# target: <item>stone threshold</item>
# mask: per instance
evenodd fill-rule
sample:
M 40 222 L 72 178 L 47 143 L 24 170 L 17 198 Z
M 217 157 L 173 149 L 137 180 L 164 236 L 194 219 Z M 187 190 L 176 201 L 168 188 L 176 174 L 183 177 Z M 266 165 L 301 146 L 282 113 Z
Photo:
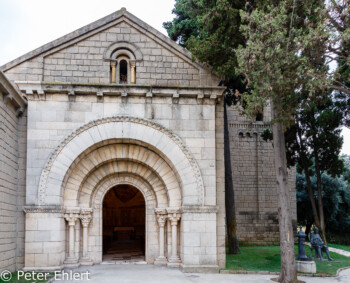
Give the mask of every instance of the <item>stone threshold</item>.
M 106 265 L 120 265 L 125 264 L 142 265 L 149 264 L 145 261 L 140 261 L 124 260 L 113 260 L 111 261 L 103 261 L 99 264 Z

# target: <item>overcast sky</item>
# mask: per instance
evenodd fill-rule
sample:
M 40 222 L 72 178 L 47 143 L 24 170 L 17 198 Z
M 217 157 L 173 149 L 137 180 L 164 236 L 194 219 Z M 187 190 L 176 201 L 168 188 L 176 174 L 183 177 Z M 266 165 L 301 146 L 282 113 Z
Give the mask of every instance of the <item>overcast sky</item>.
M 171 12 L 174 6 L 175 0 L 0 0 L 0 32 L 1 36 L 0 53 L 0 66 L 40 46 L 116 11 L 123 7 L 136 16 L 166 35 L 166 31 L 162 28 L 162 22 L 172 20 L 173 16 Z M 350 129 L 343 130 L 344 139 L 344 143 L 342 152 L 350 155 Z

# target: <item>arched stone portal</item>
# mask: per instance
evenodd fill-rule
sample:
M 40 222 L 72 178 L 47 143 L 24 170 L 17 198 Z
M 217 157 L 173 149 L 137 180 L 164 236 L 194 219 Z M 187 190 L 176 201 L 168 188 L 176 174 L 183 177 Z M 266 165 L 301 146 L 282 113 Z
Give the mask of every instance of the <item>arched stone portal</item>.
M 56 222 L 55 242 L 51 245 L 57 249 L 47 255 L 53 258 L 51 266 L 71 267 L 101 263 L 103 259 L 104 236 L 103 217 L 103 200 L 108 191 L 118 186 L 132 186 L 141 192 L 145 201 L 145 244 L 144 253 L 146 262 L 161 265 L 189 268 L 200 265 L 212 266 L 216 269 L 216 206 L 203 206 L 204 189 L 202 177 L 196 161 L 181 139 L 164 127 L 144 119 L 127 117 L 110 117 L 91 122 L 75 131 L 64 140 L 51 155 L 41 175 L 38 193 L 38 207 L 54 207 L 58 214 L 40 214 L 39 217 L 49 217 L 51 223 Z
M 150 263 L 154 262 L 158 255 L 158 229 L 156 219 L 155 211 L 157 207 L 157 203 L 156 196 L 148 182 L 144 179 L 131 173 L 117 173 L 109 175 L 107 178 L 103 178 L 96 186 L 91 196 L 92 204 L 94 209 L 93 220 L 90 227 L 89 236 L 94 244 L 89 247 L 90 251 L 89 252 L 91 259 L 94 263 L 98 263 L 102 262 L 103 258 L 103 201 L 110 190 L 121 185 L 128 185 L 138 189 L 141 193 L 145 201 L 145 224 L 146 228 L 145 235 L 145 260 Z
M 203 183 L 198 165 L 187 148 L 178 137 L 161 126 L 143 119 L 127 117 L 113 117 L 94 121 L 78 129 L 63 141 L 59 147 L 54 151 L 41 175 L 38 199 L 40 205 L 62 205 L 65 210 L 64 218 L 66 222 L 66 245 L 64 253 L 65 260 L 64 264 L 71 267 L 81 264 L 87 264 L 101 263 L 103 259 L 104 230 L 103 221 L 103 200 L 105 196 L 111 189 L 121 185 L 132 186 L 141 192 L 145 200 L 145 259 L 148 263 L 165 264 L 178 267 L 181 261 L 180 257 L 183 247 L 181 242 L 180 229 L 181 209 L 183 205 L 200 207 L 203 203 Z
M 109 139 L 95 144 L 87 149 L 76 158 L 69 168 L 62 182 L 63 202 L 68 211 L 78 208 L 92 210 L 91 221 L 88 231 L 88 245 L 86 253 L 90 256 L 80 263 L 84 264 L 99 263 L 103 261 L 103 244 L 104 240 L 103 221 L 103 201 L 106 195 L 113 188 L 120 185 L 129 185 L 140 190 L 145 200 L 146 206 L 145 216 L 147 229 L 145 235 L 145 260 L 149 263 L 153 263 L 160 255 L 159 228 L 157 222 L 157 213 L 167 214 L 167 210 L 171 210 L 170 214 L 175 213 L 179 214 L 182 201 L 181 181 L 171 162 L 160 154 L 157 149 L 141 141 L 127 139 Z M 179 235 L 175 232 L 173 239 L 177 242 L 174 250 L 179 251 Z M 162 244 L 163 248 L 162 257 L 169 251 L 165 248 L 166 237 L 163 237 Z M 77 264 L 79 251 L 75 250 L 76 257 L 74 263 L 66 261 L 68 265 Z M 173 262 L 179 263 L 179 258 L 177 251 Z M 79 237 L 75 237 L 76 246 L 80 247 Z M 162 234 L 168 233 L 166 227 L 162 229 Z M 168 237 L 170 241 L 172 236 L 169 228 Z M 180 218 L 178 217 L 175 223 L 178 227 Z M 162 264 L 168 263 L 163 259 Z

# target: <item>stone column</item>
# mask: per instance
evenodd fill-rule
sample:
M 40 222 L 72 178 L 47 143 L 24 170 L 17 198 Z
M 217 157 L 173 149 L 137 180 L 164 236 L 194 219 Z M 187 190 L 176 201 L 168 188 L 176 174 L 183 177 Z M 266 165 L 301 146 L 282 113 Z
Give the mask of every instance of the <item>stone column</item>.
M 172 240 L 171 251 L 171 255 L 169 258 L 168 266 L 171 267 L 179 267 L 181 261 L 178 255 L 177 250 L 178 239 L 177 235 L 177 231 L 178 221 L 180 220 L 181 216 L 179 210 L 180 209 L 168 209 L 168 218 L 171 224 L 172 230 L 172 237 L 171 235 Z
M 82 257 L 79 262 L 80 262 L 81 265 L 93 265 L 93 263 L 88 254 L 88 227 L 90 222 L 92 218 L 92 209 L 88 208 L 89 209 L 82 209 L 81 213 L 79 217 L 80 218 L 83 229 L 83 240 Z
M 167 214 L 165 209 L 156 209 L 157 220 L 159 227 L 159 255 L 155 261 L 154 264 L 157 265 L 165 265 L 167 264 L 167 260 L 164 253 L 164 244 L 165 246 L 164 237 L 164 227 L 166 222 L 167 216 Z
M 135 70 L 136 66 L 135 62 L 130 62 L 131 75 L 131 79 L 130 81 L 133 85 L 136 81 L 136 75 Z
M 77 220 L 79 216 L 80 208 L 68 208 L 64 216 L 65 218 L 68 223 L 68 231 L 69 229 L 68 238 L 68 254 L 64 263 L 66 267 L 79 267 L 78 260 L 75 256 L 75 236 L 74 238 L 75 232 L 75 225 Z
M 111 83 L 115 83 L 116 81 L 116 63 L 115 61 L 111 61 L 110 63 L 111 69 Z

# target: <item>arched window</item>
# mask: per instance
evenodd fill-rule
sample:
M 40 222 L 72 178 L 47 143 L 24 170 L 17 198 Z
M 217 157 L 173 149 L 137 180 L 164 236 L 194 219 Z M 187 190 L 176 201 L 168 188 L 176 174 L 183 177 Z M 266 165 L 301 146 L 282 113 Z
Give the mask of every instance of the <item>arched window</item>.
M 126 84 L 132 84 L 136 83 L 136 67 L 135 65 L 136 61 L 134 57 L 133 53 L 128 50 L 124 49 L 118 49 L 112 53 L 110 60 L 110 75 L 111 83 Z

